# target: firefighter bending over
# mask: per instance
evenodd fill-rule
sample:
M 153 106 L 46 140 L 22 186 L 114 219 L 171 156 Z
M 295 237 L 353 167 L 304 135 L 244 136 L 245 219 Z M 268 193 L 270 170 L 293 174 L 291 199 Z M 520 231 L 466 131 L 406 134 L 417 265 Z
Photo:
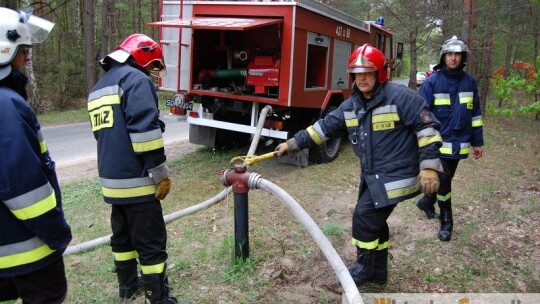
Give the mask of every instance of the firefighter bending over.
M 88 107 L 92 130 L 97 141 L 98 163 L 98 170 L 105 202 L 112 205 L 111 217 L 112 235 L 111 244 L 119 287 L 119 296 L 122 301 L 134 299 L 144 287 L 145 298 L 151 303 L 177 303 L 177 299 L 169 295 L 168 279 L 165 272 L 167 256 L 166 245 L 167 235 L 160 202 L 170 191 L 169 169 L 166 163 L 163 138 L 164 124 L 159 120 L 158 99 L 154 85 L 148 77 L 151 72 L 158 72 L 165 69 L 163 54 L 160 46 L 146 35 L 135 34 L 128 37 L 111 53 L 100 62 L 106 73 L 93 88 L 88 98 Z M 142 278 L 138 277 L 137 258 L 140 263 Z
M 276 150 L 278 155 L 321 144 L 330 139 L 347 135 L 355 153 L 360 159 L 361 176 L 358 199 L 352 219 L 352 244 L 356 246 L 357 252 L 356 260 L 348 270 L 357 285 L 370 281 L 384 284 L 388 277 L 387 263 L 389 242 L 389 228 L 387 220 L 397 203 L 422 193 L 435 193 L 438 188 L 438 178 L 437 171 L 442 171 L 439 155 L 441 137 L 438 131 L 439 124 L 422 98 L 414 91 L 404 86 L 387 81 L 389 76 L 384 54 L 369 44 L 365 44 L 353 52 L 349 59 L 347 72 L 350 73 L 353 83 L 353 94 L 336 109 L 305 130 L 298 131 L 292 138 L 277 146 Z
M 66 297 L 67 287 L 64 263 L 62 255 L 72 238 L 71 230 L 64 217 L 60 190 L 53 161 L 43 139 L 40 125 L 35 114 L 27 102 L 26 86 L 28 79 L 22 72 L 26 63 L 30 61 L 30 50 L 32 45 L 44 42 L 55 24 L 33 15 L 29 12 L 19 12 L 6 8 L 0 8 L 0 203 L 0 302 L 21 298 L 23 303 L 62 303 Z

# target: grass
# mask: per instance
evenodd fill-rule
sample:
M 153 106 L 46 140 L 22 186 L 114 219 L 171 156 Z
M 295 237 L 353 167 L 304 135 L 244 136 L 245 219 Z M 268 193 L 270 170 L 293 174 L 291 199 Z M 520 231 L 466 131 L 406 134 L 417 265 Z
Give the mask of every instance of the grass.
M 85 101 L 81 101 L 82 106 L 79 108 L 48 111 L 37 116 L 39 121 L 42 126 L 52 126 L 62 124 L 85 122 L 89 120 Z M 158 96 L 159 100 L 158 107 L 161 111 L 169 109 L 165 105 L 165 99 L 172 97 L 173 93 L 165 91 L 158 91 Z
M 534 121 L 488 120 L 485 125 L 486 149 L 484 157 L 480 161 L 465 160 L 459 164 L 452 195 L 455 219 L 453 240 L 448 242 L 437 241 L 438 221 L 425 219 L 415 206 L 416 198 L 399 204 L 390 218 L 391 239 L 390 252 L 394 258 L 389 261 L 390 276 L 387 285 L 367 284 L 361 287 L 361 292 L 393 292 L 406 293 L 429 292 L 504 292 L 509 293 L 540 292 L 540 280 L 537 266 L 540 262 L 539 239 L 540 153 L 535 144 L 539 139 L 539 123 Z M 169 257 L 167 270 L 174 295 L 194 303 L 337 303 L 341 300 L 340 287 L 332 270 L 318 248 L 290 212 L 273 196 L 258 190 L 250 190 L 249 197 L 250 254 L 248 261 L 237 260 L 234 255 L 234 194 L 206 209 L 167 224 Z M 259 163 L 253 169 L 263 177 L 280 186 L 298 201 L 330 239 L 347 266 L 352 261 L 356 250 L 350 245 L 351 217 L 357 197 L 359 162 L 347 143 L 334 162 L 302 168 L 279 164 L 274 160 Z M 167 199 L 162 202 L 165 213 L 180 210 L 208 199 L 225 188 L 219 180 L 220 171 L 229 167 L 231 157 L 245 154 L 245 148 L 224 152 L 199 147 L 196 152 L 171 161 L 173 188 Z M 118 303 L 116 278 L 112 271 L 112 258 L 108 245 L 65 257 L 69 288 L 66 303 Z M 75 234 L 73 244 L 110 234 L 109 209 L 100 196 L 97 177 L 69 183 L 63 186 L 65 214 Z

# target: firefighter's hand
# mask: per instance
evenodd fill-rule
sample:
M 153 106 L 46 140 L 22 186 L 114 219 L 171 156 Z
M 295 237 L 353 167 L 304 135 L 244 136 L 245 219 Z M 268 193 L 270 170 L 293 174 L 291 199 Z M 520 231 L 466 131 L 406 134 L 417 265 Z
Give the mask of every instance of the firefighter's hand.
M 433 194 L 437 192 L 439 188 L 439 180 L 437 171 L 436 171 L 432 169 L 424 169 L 420 171 L 418 179 L 420 180 L 418 182 L 420 191 L 425 194 Z
M 481 146 L 479 147 L 473 147 L 473 159 L 476 159 L 474 160 L 481 158 L 483 154 L 483 147 Z
M 275 155 L 278 157 L 280 157 L 289 151 L 289 147 L 287 143 L 288 142 L 285 142 L 278 145 L 275 150 Z
M 159 200 L 163 200 L 168 194 L 170 190 L 171 184 L 170 178 L 168 177 L 167 177 L 163 179 L 157 184 L 157 190 L 155 194 L 155 198 Z

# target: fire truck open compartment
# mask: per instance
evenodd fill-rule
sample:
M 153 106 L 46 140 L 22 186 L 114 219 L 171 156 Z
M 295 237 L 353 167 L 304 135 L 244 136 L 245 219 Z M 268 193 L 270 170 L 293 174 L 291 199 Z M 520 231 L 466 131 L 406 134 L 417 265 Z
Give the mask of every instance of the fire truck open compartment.
M 197 29 L 193 31 L 192 68 L 191 76 L 194 93 L 204 95 L 206 90 L 217 92 L 230 93 L 238 95 L 250 95 L 277 98 L 278 94 L 278 80 L 280 68 L 281 48 L 280 38 L 282 30 L 279 23 L 244 30 L 215 30 Z
M 315 0 L 262 2 L 254 1 L 161 1 L 162 20 L 149 25 L 160 27 L 160 40 L 163 45 L 167 69 L 172 72 L 160 80 L 160 88 L 175 91 L 181 95 L 173 105 L 183 107 L 190 127 L 190 142 L 208 146 L 223 144 L 235 145 L 247 139 L 255 132 L 261 110 L 268 104 L 273 108 L 267 116 L 261 136 L 281 141 L 291 137 L 296 131 L 305 128 L 337 106 L 351 94 L 352 86 L 351 80 L 346 71 L 349 56 L 354 49 L 365 43 L 369 43 L 381 49 L 387 56 L 388 64 L 392 67 L 392 34 L 382 25 L 362 21 Z M 338 155 L 339 143 L 328 142 L 315 152 L 317 162 L 330 161 Z

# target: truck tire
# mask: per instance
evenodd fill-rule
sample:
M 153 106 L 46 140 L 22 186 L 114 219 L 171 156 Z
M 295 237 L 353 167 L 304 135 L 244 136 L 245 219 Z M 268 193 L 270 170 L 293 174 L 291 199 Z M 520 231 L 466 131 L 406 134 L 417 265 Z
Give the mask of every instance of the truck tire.
M 342 137 L 337 138 L 333 138 L 322 144 L 314 147 L 310 148 L 309 153 L 309 158 L 310 162 L 317 163 L 317 164 L 330 162 L 337 158 L 339 150 L 341 146 L 342 142 Z M 322 118 L 332 111 L 338 107 L 333 106 L 329 106 L 325 111 L 321 117 Z

